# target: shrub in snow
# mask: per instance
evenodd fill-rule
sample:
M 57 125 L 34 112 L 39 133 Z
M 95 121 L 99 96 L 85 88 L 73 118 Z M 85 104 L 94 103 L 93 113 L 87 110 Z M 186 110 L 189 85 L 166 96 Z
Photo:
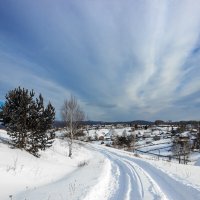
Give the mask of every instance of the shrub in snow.
M 78 167 L 82 167 L 88 165 L 88 161 L 84 161 L 86 160 L 82 161 L 78 163 Z
M 40 93 L 39 98 L 34 99 L 35 94 L 33 90 L 29 92 L 27 89 L 22 89 L 19 87 L 15 89 L 8 92 L 4 106 L 2 108 L 2 114 L 3 122 L 5 126 L 7 131 L 11 138 L 13 146 L 22 149 L 24 149 L 34 155 L 39 157 L 38 153 L 39 149 L 43 150 L 47 147 L 51 146 L 55 137 L 55 133 L 47 130 L 52 129 L 52 125 L 55 118 L 55 110 L 49 102 L 46 108 L 44 107 L 43 98 Z
M 141 156 L 139 154 L 135 153 L 134 155 L 135 157 L 139 157 L 140 159 Z
M 117 146 L 125 147 L 125 146 L 129 148 L 132 146 L 134 148 L 135 141 L 135 137 L 134 135 L 130 135 L 122 134 L 122 136 L 117 136 L 114 142 L 114 145 L 119 145 Z

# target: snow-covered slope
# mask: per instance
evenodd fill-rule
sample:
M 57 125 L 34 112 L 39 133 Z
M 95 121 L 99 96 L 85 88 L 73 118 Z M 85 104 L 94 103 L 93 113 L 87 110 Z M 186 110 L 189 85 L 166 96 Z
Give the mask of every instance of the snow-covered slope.
M 134 199 L 138 200 L 142 199 L 147 200 L 156 199 L 169 200 L 173 199 L 177 200 L 200 199 L 200 167 L 198 166 L 176 164 L 160 160 L 152 160 L 146 156 L 142 158 L 135 157 L 133 153 L 123 151 L 95 144 L 77 142 L 74 145 L 72 158 L 67 158 L 68 150 L 68 145 L 66 140 L 56 139 L 52 147 L 41 153 L 41 158 L 36 158 L 24 151 L 9 148 L 7 144 L 0 142 L 0 186 L 1 190 L 0 195 L 1 200 L 11 199 L 12 194 L 12 200 L 43 200 L 47 199 L 52 200 L 66 199 L 75 200 L 130 200 Z M 0 136 L 4 142 L 10 140 L 5 131 L 0 131 Z
M 93 191 L 93 187 L 102 185 L 102 180 L 104 186 L 108 185 L 111 177 L 111 166 L 109 160 L 96 151 L 92 151 L 85 148 L 83 144 L 79 143 L 74 144 L 73 153 L 72 158 L 67 157 L 68 153 L 68 141 L 56 139 L 52 147 L 44 152 L 41 152 L 41 157 L 37 158 L 26 152 L 18 149 L 12 149 L 6 144 L 0 143 L 0 200 L 6 200 L 12 197 L 13 200 L 22 200 L 26 199 L 30 200 L 59 199 L 84 199 L 84 197 L 88 199 L 94 199 Z M 110 195 L 102 186 L 100 192 L 99 197 L 105 194 Z M 4 131 L 0 131 L 1 138 L 9 138 Z

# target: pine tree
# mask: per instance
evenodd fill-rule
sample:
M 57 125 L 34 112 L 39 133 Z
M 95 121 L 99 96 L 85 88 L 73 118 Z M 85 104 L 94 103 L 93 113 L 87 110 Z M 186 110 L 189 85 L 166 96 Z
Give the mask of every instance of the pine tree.
M 42 95 L 40 93 L 39 98 L 33 99 L 34 95 L 33 89 L 30 93 L 27 89 L 23 89 L 19 88 L 9 91 L 6 96 L 6 100 L 5 104 L 2 109 L 3 111 L 3 120 L 6 126 L 7 131 L 10 136 L 12 140 L 13 146 L 19 148 L 24 149 L 34 155 L 39 156 L 38 152 L 40 149 L 43 150 L 47 147 L 51 146 L 55 137 L 54 131 L 51 131 L 53 122 L 55 118 L 55 110 L 50 102 L 45 109 Z
M 52 106 L 50 102 L 49 103 L 45 109 L 44 108 L 42 105 L 43 105 L 43 98 L 41 97 L 39 97 L 38 111 L 39 115 L 39 122 L 37 127 L 37 131 L 38 137 L 40 140 L 40 149 L 45 150 L 46 148 L 51 146 L 55 137 L 55 135 L 53 131 L 50 131 L 50 130 L 52 127 L 53 122 L 55 118 L 55 110 L 53 106 Z M 47 132 L 46 134 L 46 130 L 49 130 L 48 134 Z
M 26 146 L 26 150 L 35 155 L 36 156 L 40 156 L 38 155 L 39 147 L 39 141 L 38 132 L 37 127 L 38 129 L 39 120 L 37 108 L 37 103 L 35 102 L 34 101 L 31 105 L 30 109 L 28 125 L 30 130 L 31 130 L 28 134 L 28 140 Z
M 31 105 L 33 96 L 34 96 L 34 92 L 32 90 L 29 94 L 28 90 L 24 89 L 25 88 L 21 89 L 20 87 L 13 90 L 9 91 L 7 95 L 6 96 L 6 101 L 4 106 L 3 107 L 3 119 L 4 123 L 6 126 L 8 134 L 11 138 L 14 146 L 18 148 L 25 149 L 26 145 L 28 128 L 27 122 L 29 117 L 30 105 Z
M 2 122 L 3 124 L 3 106 L 0 106 L 0 124 Z

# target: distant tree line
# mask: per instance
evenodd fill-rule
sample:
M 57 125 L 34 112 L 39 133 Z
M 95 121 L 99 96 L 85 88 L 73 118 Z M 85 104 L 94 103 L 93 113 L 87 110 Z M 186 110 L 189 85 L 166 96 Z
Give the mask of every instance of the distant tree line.
M 29 91 L 30 90 L 23 88 L 19 87 L 9 91 L 8 92 L 5 97 L 6 100 L 3 106 L 0 107 L 0 122 L 3 123 L 6 128 L 7 132 L 11 139 L 12 146 L 18 148 L 23 149 L 29 152 L 35 156 L 39 157 L 39 151 L 51 147 L 53 142 L 55 138 L 55 134 L 53 130 L 52 131 L 53 126 L 61 127 L 65 127 L 65 135 L 68 139 L 69 147 L 69 152 L 68 156 L 71 157 L 72 155 L 72 150 L 73 142 L 77 135 L 81 132 L 83 124 L 89 124 L 87 123 L 96 124 L 92 121 L 82 122 L 85 118 L 85 114 L 78 103 L 76 98 L 72 96 L 64 101 L 61 111 L 63 122 L 55 121 L 55 110 L 50 101 L 45 108 L 43 98 L 41 94 L 37 97 L 35 97 L 35 93 L 33 90 Z M 130 134 L 128 135 L 124 132 L 121 136 L 117 136 L 114 141 L 115 145 L 122 147 L 134 148 L 135 142 L 135 136 Z M 180 152 L 184 151 L 184 159 L 187 160 L 189 146 L 187 142 L 181 143 L 177 140 L 173 140 L 173 151 L 176 156 L 183 156 Z M 178 125 L 179 128 L 176 131 L 176 133 L 184 132 L 185 128 L 187 124 L 192 124 L 199 128 L 199 122 L 197 121 L 165 122 L 161 120 L 156 120 L 154 124 L 159 125 L 164 124 Z M 139 120 L 137 121 L 127 122 L 130 125 L 135 125 L 136 130 L 139 123 L 147 125 L 143 128 L 147 129 L 149 124 L 150 125 L 154 123 L 151 122 Z M 200 150 L 200 131 L 198 131 L 197 140 L 197 146 Z M 108 123 L 101 122 L 101 124 L 114 124 L 112 123 Z M 120 122 L 124 124 L 125 122 Z M 119 122 L 114 123 L 118 124 Z

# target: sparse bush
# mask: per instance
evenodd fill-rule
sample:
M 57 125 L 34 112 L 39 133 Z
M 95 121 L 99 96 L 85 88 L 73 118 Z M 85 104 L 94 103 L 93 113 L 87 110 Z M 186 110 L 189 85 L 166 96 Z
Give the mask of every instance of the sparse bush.
M 84 161 L 86 160 L 79 162 L 78 165 L 79 169 L 81 167 L 87 166 L 85 165 L 88 165 L 88 161 Z
M 128 135 L 123 135 L 121 136 L 117 136 L 114 142 L 114 144 L 118 145 L 119 146 L 125 146 L 129 148 L 133 145 L 134 145 L 135 139 L 136 138 L 132 135 L 126 136 Z
M 185 175 L 184 175 L 186 179 L 190 177 L 191 175 L 191 171 L 187 170 L 185 170 Z
M 79 138 L 77 137 L 81 137 L 85 136 L 84 131 L 82 129 L 78 129 L 80 130 L 77 130 L 77 132 L 75 136 L 75 139 Z
M 74 196 L 76 188 L 76 181 L 75 179 L 74 183 L 69 184 L 69 189 L 71 199 L 73 196 Z
M 11 171 L 11 170 L 15 172 L 17 167 L 18 157 L 16 157 L 13 161 L 13 165 L 11 165 L 7 166 L 6 170 L 7 172 Z
M 141 156 L 139 154 L 135 153 L 134 155 L 135 157 L 139 157 L 140 159 Z

